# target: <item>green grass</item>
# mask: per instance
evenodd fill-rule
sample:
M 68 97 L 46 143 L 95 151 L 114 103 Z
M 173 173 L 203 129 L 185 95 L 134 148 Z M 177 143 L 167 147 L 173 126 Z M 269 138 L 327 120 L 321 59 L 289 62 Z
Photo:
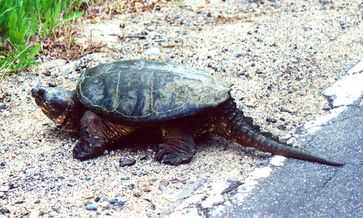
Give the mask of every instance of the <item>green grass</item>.
M 79 7 L 83 0 L 0 0 L 0 74 L 15 72 L 26 68 L 36 63 L 35 62 L 34 57 L 38 54 L 41 48 L 39 42 L 43 39 L 52 35 L 56 29 L 66 23 L 83 15 L 83 11 L 79 11 Z

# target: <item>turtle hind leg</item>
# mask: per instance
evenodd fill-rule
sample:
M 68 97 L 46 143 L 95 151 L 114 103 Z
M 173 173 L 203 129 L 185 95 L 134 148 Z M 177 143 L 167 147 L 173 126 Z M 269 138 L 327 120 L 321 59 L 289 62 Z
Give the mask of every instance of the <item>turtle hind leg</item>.
M 74 147 L 73 152 L 73 157 L 77 159 L 82 161 L 97 157 L 103 154 L 104 150 L 108 148 L 112 144 L 116 142 L 124 137 L 133 131 L 133 128 L 130 127 L 113 124 L 106 121 L 94 113 L 90 111 L 86 111 L 83 116 L 80 122 L 80 142 Z
M 172 165 L 178 165 L 182 163 L 186 163 L 190 162 L 194 154 L 195 144 L 192 135 L 186 131 L 177 128 L 171 127 L 166 127 L 161 129 L 162 131 L 163 143 L 159 145 L 159 147 L 155 159 L 160 162 Z

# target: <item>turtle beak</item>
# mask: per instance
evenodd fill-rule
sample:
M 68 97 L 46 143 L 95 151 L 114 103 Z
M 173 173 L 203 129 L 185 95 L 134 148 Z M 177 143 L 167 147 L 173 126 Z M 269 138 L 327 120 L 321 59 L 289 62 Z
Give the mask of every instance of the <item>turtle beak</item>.
M 32 97 L 36 98 L 37 97 L 42 95 L 43 97 L 44 95 L 44 88 L 43 90 L 41 86 L 34 86 L 31 90 Z
M 31 89 L 31 94 L 33 98 L 35 98 L 36 103 L 40 106 L 40 104 L 38 103 L 44 102 L 45 90 L 44 88 L 39 85 L 36 86 Z

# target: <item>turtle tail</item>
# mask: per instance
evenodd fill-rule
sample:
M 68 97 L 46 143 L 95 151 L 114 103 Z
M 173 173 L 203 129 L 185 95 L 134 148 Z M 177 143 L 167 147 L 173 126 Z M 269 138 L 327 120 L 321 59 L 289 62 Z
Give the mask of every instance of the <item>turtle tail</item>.
M 287 157 L 334 166 L 342 166 L 345 164 L 334 162 L 298 149 L 280 141 L 277 137 L 273 137 L 270 133 L 261 132 L 260 127 L 254 124 L 252 118 L 245 116 L 242 111 L 238 109 L 233 99 L 232 99 L 219 106 L 218 115 L 214 121 L 216 121 L 215 128 L 216 133 L 221 135 L 227 139 L 249 147 L 253 147 L 259 150 L 270 153 Z

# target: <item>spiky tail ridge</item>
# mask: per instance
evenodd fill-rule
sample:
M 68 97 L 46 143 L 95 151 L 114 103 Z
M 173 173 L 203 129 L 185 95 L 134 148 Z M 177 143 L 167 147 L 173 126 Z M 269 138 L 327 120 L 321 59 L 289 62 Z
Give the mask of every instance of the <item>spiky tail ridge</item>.
M 252 118 L 246 117 L 240 109 L 238 109 L 233 99 L 231 99 L 220 106 L 219 115 L 216 126 L 216 133 L 217 133 L 228 139 L 249 147 L 253 147 L 259 150 L 266 152 L 291 158 L 297 159 L 329 165 L 334 166 L 343 166 L 344 164 L 328 160 L 301 150 L 290 146 L 282 142 L 277 138 L 268 133 L 261 132 L 259 127 L 253 124 Z

